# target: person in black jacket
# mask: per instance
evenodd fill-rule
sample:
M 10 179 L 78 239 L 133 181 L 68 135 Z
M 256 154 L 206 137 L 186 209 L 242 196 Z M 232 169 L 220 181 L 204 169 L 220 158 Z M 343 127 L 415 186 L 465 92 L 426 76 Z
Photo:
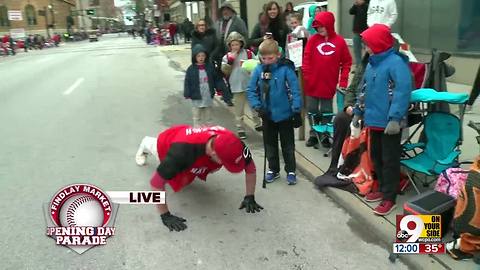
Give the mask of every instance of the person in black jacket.
M 355 0 L 353 5 L 350 9 L 349 13 L 353 16 L 353 47 L 355 60 L 355 64 L 357 68 L 361 65 L 362 53 L 362 40 L 360 34 L 368 28 L 367 22 L 368 0 Z
M 265 5 L 264 11 L 268 18 L 268 26 L 265 33 L 269 33 L 272 35 L 262 35 L 261 31 L 259 31 L 260 23 L 255 28 L 251 36 L 251 45 L 255 46 L 258 45 L 266 39 L 271 38 L 278 42 L 279 45 L 285 53 L 286 40 L 288 32 L 290 32 L 282 14 L 282 12 L 278 3 L 273 0 Z
M 197 22 L 195 29 L 192 34 L 192 51 L 193 53 L 193 48 L 198 44 L 202 45 L 207 52 L 210 52 L 208 61 L 212 62 L 213 61 L 212 56 L 212 52 L 214 52 L 217 46 L 216 33 L 215 29 L 209 28 L 208 27 L 206 22 L 203 18 Z
M 204 124 L 211 124 L 211 112 L 213 104 L 213 99 L 215 92 L 215 88 L 219 89 L 223 92 L 225 92 L 226 87 L 223 80 L 214 69 L 213 65 L 207 61 L 208 57 L 208 53 L 202 45 L 199 44 L 194 47 L 192 54 L 192 65 L 187 68 L 184 84 L 184 97 L 192 100 L 193 125 L 197 127 Z

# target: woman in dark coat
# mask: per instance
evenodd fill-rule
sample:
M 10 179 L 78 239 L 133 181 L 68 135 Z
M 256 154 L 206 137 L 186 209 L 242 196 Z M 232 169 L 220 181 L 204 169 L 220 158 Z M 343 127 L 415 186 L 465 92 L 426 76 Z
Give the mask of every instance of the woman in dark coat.
M 263 12 L 259 14 L 258 18 L 259 22 L 254 26 L 250 40 L 250 45 L 249 45 L 254 52 L 257 53 L 257 50 L 260 44 L 264 39 L 266 32 L 268 32 L 268 28 L 269 22 L 266 12 Z
M 267 16 L 269 21 L 266 33 L 267 32 L 272 33 L 272 38 L 277 41 L 280 47 L 285 51 L 286 39 L 288 32 L 289 34 L 289 29 L 287 25 L 284 20 L 279 4 L 275 1 L 271 1 L 265 5 L 265 9 L 264 11 Z M 261 43 L 262 39 L 268 38 L 261 35 L 260 31 L 256 32 L 254 31 L 251 37 L 252 43 L 255 47 L 255 43 Z
M 198 21 L 192 34 L 192 51 L 196 44 L 198 44 L 202 45 L 205 50 L 209 53 L 210 57 L 210 61 L 212 60 L 211 57 L 212 54 L 216 48 L 217 44 L 216 35 L 215 29 L 209 28 L 204 19 L 202 19 Z

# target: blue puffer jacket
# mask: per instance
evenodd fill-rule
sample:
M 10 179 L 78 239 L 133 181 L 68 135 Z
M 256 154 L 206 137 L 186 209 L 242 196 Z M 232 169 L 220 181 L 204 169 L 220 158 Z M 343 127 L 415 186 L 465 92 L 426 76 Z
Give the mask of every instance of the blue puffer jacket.
M 275 64 L 270 65 L 272 76 L 269 82 L 270 89 L 269 92 L 269 98 L 267 101 L 263 100 L 263 80 L 261 76 L 266 65 L 261 64 L 257 66 L 253 73 L 247 89 L 247 96 L 250 106 L 255 110 L 264 110 L 267 114 L 270 120 L 277 122 L 283 121 L 291 118 L 294 113 L 300 112 L 302 103 L 298 81 L 293 66 L 289 63 L 280 62 Z
M 365 86 L 358 99 L 354 114 L 364 116 L 365 125 L 369 127 L 381 128 L 385 128 L 390 120 L 399 122 L 407 115 L 412 87 L 412 78 L 407 57 L 391 48 L 384 52 L 370 56 L 368 65 L 366 69 L 363 82 Z M 392 91 L 387 90 L 391 87 Z

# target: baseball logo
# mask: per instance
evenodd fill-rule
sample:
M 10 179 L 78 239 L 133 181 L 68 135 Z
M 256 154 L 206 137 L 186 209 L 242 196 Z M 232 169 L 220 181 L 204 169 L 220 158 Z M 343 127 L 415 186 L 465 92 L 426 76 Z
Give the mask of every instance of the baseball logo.
M 110 218 L 112 210 L 110 200 L 106 194 L 97 187 L 89 184 L 75 184 L 64 188 L 55 194 L 50 204 L 50 214 L 53 221 L 58 227 L 101 227 L 106 225 Z
M 81 194 L 73 196 L 66 200 L 60 211 L 60 220 L 61 226 L 65 227 L 70 226 L 87 226 L 98 227 L 102 226 L 103 220 L 103 211 L 101 206 L 99 202 L 93 197 L 89 195 L 83 195 Z

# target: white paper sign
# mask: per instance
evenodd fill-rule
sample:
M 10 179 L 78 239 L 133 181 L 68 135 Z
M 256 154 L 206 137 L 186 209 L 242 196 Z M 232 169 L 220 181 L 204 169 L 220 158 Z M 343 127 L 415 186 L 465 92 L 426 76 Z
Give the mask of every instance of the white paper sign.
M 22 16 L 22 12 L 19 10 L 9 10 L 8 13 L 8 19 L 12 21 L 21 21 L 23 20 Z
M 23 28 L 14 28 L 10 29 L 10 34 L 13 39 L 25 38 L 26 36 L 25 29 Z
M 289 59 L 294 62 L 296 68 L 297 68 L 302 66 L 303 50 L 303 42 L 304 41 L 300 40 L 288 44 L 287 46 Z

